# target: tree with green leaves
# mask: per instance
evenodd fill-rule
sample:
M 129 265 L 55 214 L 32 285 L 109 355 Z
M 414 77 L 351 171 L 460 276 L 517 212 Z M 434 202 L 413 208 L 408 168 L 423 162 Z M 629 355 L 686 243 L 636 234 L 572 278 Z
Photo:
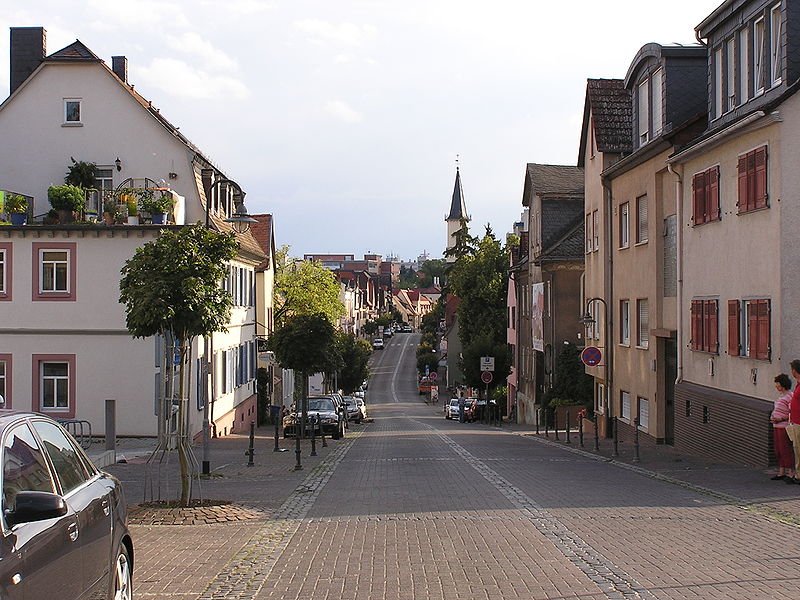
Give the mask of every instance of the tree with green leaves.
M 289 246 L 283 246 L 276 253 L 276 262 L 277 266 L 274 289 L 275 323 L 279 324 L 282 320 L 294 315 L 306 315 L 323 314 L 334 324 L 346 311 L 339 298 L 340 286 L 333 272 L 323 267 L 320 262 L 299 260 L 289 258 Z
M 337 332 L 336 337 L 336 344 L 342 360 L 342 365 L 339 370 L 338 384 L 342 391 L 346 395 L 352 394 L 369 376 L 368 361 L 372 352 L 371 344 L 364 340 L 359 339 L 353 334 Z
M 198 225 L 185 227 L 177 231 L 164 231 L 159 238 L 140 247 L 121 269 L 120 300 L 126 307 L 126 327 L 133 337 L 140 338 L 161 335 L 172 341 L 180 356 L 177 377 L 169 377 L 173 384 L 177 379 L 178 389 L 171 392 L 178 398 L 178 454 L 181 472 L 181 506 L 188 506 L 191 492 L 189 415 L 187 393 L 188 365 L 191 364 L 191 348 L 193 340 L 199 336 L 205 337 L 219 331 L 225 331 L 233 301 L 230 293 L 222 289 L 220 283 L 226 273 L 226 263 L 236 256 L 238 245 L 233 234 L 218 233 Z M 172 360 L 166 360 L 164 364 L 172 364 Z

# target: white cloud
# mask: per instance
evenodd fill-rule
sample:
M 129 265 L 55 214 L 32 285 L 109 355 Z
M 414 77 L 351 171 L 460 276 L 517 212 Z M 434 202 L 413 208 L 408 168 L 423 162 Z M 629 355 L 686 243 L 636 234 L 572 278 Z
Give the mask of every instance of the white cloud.
M 325 106 L 325 111 L 340 120 L 351 123 L 360 122 L 363 120 L 362 115 L 355 110 L 342 100 L 330 100 Z
M 224 9 L 227 14 L 232 14 L 238 16 L 251 16 L 275 9 L 275 4 L 271 2 L 267 2 L 262 0 L 226 0 L 224 4 Z M 200 5 L 204 7 L 219 8 L 221 5 L 219 0 L 201 0 Z
M 359 46 L 367 39 L 375 36 L 378 30 L 372 25 L 357 25 L 353 23 L 347 22 L 336 24 L 317 19 L 306 19 L 297 21 L 293 24 L 296 29 L 311 35 L 312 41 L 319 42 L 331 42 L 353 46 Z
M 144 81 L 163 90 L 172 95 L 200 99 L 212 99 L 226 96 L 241 100 L 250 97 L 250 91 L 242 81 L 227 75 L 215 75 L 196 68 L 180 60 L 165 58 L 156 58 L 147 66 L 135 69 L 135 74 Z
M 195 32 L 187 32 L 177 36 L 166 36 L 167 44 L 173 49 L 189 55 L 196 59 L 192 61 L 212 70 L 223 71 L 231 71 L 239 69 L 237 63 L 221 50 Z
M 158 29 L 179 28 L 190 27 L 189 22 L 181 6 L 175 3 L 165 2 L 157 0 L 139 0 L 135 2 L 108 2 L 104 0 L 89 0 L 89 5 L 92 15 L 102 15 L 102 21 L 93 22 L 93 28 L 98 28 L 101 23 L 105 24 L 108 30 L 115 30 L 121 24 L 128 28 L 138 25 L 145 26 L 145 31 L 152 30 L 154 27 Z

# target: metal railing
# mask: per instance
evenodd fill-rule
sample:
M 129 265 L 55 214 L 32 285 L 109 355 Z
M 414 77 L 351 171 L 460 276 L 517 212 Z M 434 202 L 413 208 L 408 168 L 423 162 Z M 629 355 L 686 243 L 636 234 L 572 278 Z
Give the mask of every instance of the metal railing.
M 92 442 L 92 434 L 91 423 L 85 420 L 71 419 L 56 419 L 59 424 L 60 424 L 71 434 L 84 450 L 88 450 L 91 446 Z

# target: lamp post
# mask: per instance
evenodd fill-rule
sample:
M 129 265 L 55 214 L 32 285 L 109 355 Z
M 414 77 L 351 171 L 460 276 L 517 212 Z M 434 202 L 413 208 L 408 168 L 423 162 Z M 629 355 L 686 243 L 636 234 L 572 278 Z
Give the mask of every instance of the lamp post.
M 205 227 L 210 228 L 211 193 L 220 186 L 224 185 L 233 189 L 234 213 L 223 221 L 227 223 L 231 223 L 234 230 L 241 235 L 249 230 L 251 224 L 258 221 L 249 216 L 244 204 L 245 193 L 236 181 L 225 178 L 217 178 L 208 187 L 206 191 L 205 220 Z M 202 471 L 204 475 L 210 474 L 210 405 L 213 398 L 213 387 L 210 397 L 204 402 L 203 413 L 203 448 Z M 205 356 L 207 362 L 211 351 L 206 340 Z M 204 390 L 207 390 L 207 381 L 204 381 Z
M 590 310 L 592 303 L 598 301 L 602 303 L 604 308 L 604 333 L 605 375 L 606 384 L 605 403 L 606 422 L 605 435 L 608 438 L 613 417 L 612 412 L 613 403 L 611 359 L 611 334 L 609 323 L 608 304 L 602 297 L 594 297 L 586 300 L 586 312 L 580 320 L 580 323 L 584 325 L 594 324 L 598 321 L 592 314 Z M 595 428 L 597 425 L 597 418 L 595 418 Z

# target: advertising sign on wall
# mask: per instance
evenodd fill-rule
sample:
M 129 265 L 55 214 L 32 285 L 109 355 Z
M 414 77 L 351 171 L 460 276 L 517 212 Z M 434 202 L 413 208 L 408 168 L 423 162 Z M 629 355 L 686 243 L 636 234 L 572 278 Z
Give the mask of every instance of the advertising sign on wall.
M 535 350 L 543 352 L 544 348 L 544 338 L 543 333 L 544 331 L 543 320 L 545 309 L 545 299 L 544 282 L 532 284 L 531 307 L 532 333 L 532 345 Z

